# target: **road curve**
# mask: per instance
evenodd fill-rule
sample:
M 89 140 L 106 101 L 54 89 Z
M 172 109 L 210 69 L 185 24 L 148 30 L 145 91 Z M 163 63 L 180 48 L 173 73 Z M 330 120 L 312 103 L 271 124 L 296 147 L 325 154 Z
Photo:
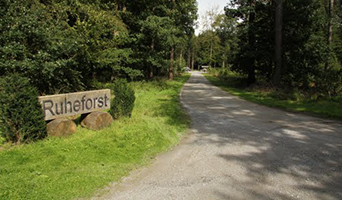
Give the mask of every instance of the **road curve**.
M 191 134 L 178 146 L 173 150 L 158 157 L 152 165 L 133 173 L 119 184 L 114 186 L 108 195 L 101 197 L 101 199 L 145 200 L 162 199 L 201 199 L 205 200 L 224 199 L 240 200 L 245 199 L 257 199 L 268 200 L 279 199 L 338 200 L 342 199 L 342 127 L 341 122 L 285 112 L 248 102 L 231 95 L 212 85 L 199 73 L 195 72 L 183 88 L 181 95 L 181 101 L 188 111 L 192 119 Z

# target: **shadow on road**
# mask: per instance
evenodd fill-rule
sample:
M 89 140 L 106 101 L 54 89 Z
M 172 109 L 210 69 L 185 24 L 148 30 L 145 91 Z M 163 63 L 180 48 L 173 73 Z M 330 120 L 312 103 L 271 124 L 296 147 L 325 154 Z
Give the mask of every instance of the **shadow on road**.
M 332 121 L 284 112 L 247 102 L 230 95 L 211 85 L 201 78 L 196 78 L 189 81 L 184 90 L 182 99 L 189 112 L 192 119 L 192 127 L 196 135 L 197 139 L 189 145 L 212 144 L 221 148 L 225 147 L 231 150 L 218 153 L 215 155 L 227 162 L 227 175 L 232 173 L 230 164 L 241 167 L 240 171 L 244 173 L 244 178 L 239 178 L 235 176 L 229 176 L 230 182 L 225 186 L 240 185 L 242 192 L 259 199 L 308 199 L 312 197 L 319 199 L 342 199 L 342 126 L 340 122 Z M 220 191 L 216 191 L 218 197 L 225 199 L 238 199 L 232 194 Z

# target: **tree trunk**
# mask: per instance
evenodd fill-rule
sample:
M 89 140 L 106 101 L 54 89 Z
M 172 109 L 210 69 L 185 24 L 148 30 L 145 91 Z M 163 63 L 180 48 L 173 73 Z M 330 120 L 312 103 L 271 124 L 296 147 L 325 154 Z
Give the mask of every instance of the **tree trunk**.
M 253 11 L 249 13 L 249 19 L 248 36 L 249 44 L 251 48 L 254 52 L 255 50 L 255 37 L 253 32 L 252 31 L 252 25 L 254 21 L 255 17 L 255 15 L 254 11 Z M 248 69 L 248 81 L 247 79 L 248 85 L 252 84 L 256 82 L 255 71 L 255 59 L 253 55 L 248 58 L 249 66 L 250 66 Z M 250 2 L 251 6 L 255 6 L 255 4 L 254 0 L 251 0 Z
M 153 70 L 153 66 L 151 64 L 149 67 L 149 78 L 151 78 L 151 80 L 154 76 Z M 154 49 L 154 39 L 152 39 L 151 46 L 150 45 L 151 53 L 153 53 Z
M 173 80 L 174 76 L 174 65 L 173 67 L 174 61 L 174 47 L 175 46 L 171 45 L 170 58 L 170 63 L 168 72 L 168 76 L 169 80 Z M 176 1 L 174 0 L 172 0 L 173 5 L 172 12 L 173 14 L 176 5 Z
M 210 59 L 209 64 L 210 68 L 212 64 L 212 59 L 213 49 L 213 45 L 211 40 L 210 47 Z
M 256 82 L 255 71 L 255 69 L 254 68 L 250 68 L 249 72 L 248 70 L 247 84 L 250 85 Z
M 334 0 L 330 0 L 329 3 L 329 24 L 328 39 L 328 45 L 330 46 L 332 42 L 333 36 L 333 27 L 332 22 L 334 5 Z
M 191 70 L 193 71 L 194 70 L 195 56 L 195 50 L 193 47 L 192 51 L 191 62 Z
M 334 0 L 327 0 L 329 1 L 328 10 L 328 20 L 329 18 L 328 27 L 327 41 L 328 49 L 328 57 L 325 66 L 325 70 L 328 70 L 330 66 L 329 59 L 330 61 L 331 46 L 333 35 L 332 17 L 332 15 L 334 4 Z
M 282 66 L 282 39 L 283 19 L 283 0 L 276 0 L 275 17 L 275 70 L 273 75 L 273 79 L 272 81 L 273 85 L 277 86 L 279 85 L 281 80 Z
M 182 64 L 183 52 L 182 50 L 181 50 L 179 57 L 179 65 L 181 68 Z
M 187 60 L 187 67 L 190 67 L 191 63 L 191 48 L 189 45 L 188 49 Z
M 174 47 L 171 48 L 170 57 L 170 63 L 168 76 L 169 80 L 173 80 L 174 76 L 174 69 L 173 65 L 174 59 Z

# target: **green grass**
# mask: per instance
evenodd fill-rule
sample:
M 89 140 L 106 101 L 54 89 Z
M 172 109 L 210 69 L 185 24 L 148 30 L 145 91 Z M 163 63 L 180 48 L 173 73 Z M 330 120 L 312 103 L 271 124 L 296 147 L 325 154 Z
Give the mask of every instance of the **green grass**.
M 211 83 L 232 94 L 240 97 L 243 99 L 267 106 L 279 108 L 290 111 L 297 112 L 301 112 L 309 114 L 313 114 L 322 117 L 340 119 L 342 119 L 342 100 L 325 99 L 327 100 L 316 100 L 314 101 L 306 99 L 293 100 L 285 99 L 280 99 L 273 97 L 275 96 L 274 92 L 264 91 L 259 90 L 255 89 L 247 89 L 244 87 L 239 87 L 239 83 L 238 77 L 233 76 L 224 81 L 210 74 L 205 74 L 205 76 Z
M 111 127 L 98 131 L 92 131 L 79 127 L 77 133 L 65 138 L 50 138 L 30 144 L 10 147 L 5 145 L 0 152 L 0 199 L 64 199 L 89 198 L 111 182 L 119 180 L 133 169 L 149 163 L 156 154 L 167 150 L 178 142 L 189 126 L 189 118 L 180 107 L 178 96 L 182 86 L 189 76 L 182 76 L 172 82 L 168 81 L 160 81 L 132 83 L 136 92 L 136 102 L 131 118 L 125 118 L 115 121 Z

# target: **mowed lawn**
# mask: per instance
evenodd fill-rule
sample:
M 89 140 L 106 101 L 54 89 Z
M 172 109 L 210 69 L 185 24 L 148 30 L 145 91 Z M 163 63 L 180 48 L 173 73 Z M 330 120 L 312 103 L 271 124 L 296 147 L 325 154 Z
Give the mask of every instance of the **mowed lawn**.
M 189 118 L 181 108 L 179 101 L 179 95 L 181 88 L 189 76 L 185 75 L 177 78 L 174 82 L 164 80 L 148 82 L 138 82 L 132 83 L 136 93 L 136 102 L 131 118 L 123 118 L 115 121 L 111 127 L 98 131 L 87 130 L 79 126 L 77 133 L 65 138 L 49 138 L 35 143 L 17 146 L 4 145 L 0 151 L 0 199 L 64 199 L 89 198 L 111 182 L 119 180 L 133 169 L 149 163 L 156 154 L 167 150 L 178 142 L 189 126 Z

